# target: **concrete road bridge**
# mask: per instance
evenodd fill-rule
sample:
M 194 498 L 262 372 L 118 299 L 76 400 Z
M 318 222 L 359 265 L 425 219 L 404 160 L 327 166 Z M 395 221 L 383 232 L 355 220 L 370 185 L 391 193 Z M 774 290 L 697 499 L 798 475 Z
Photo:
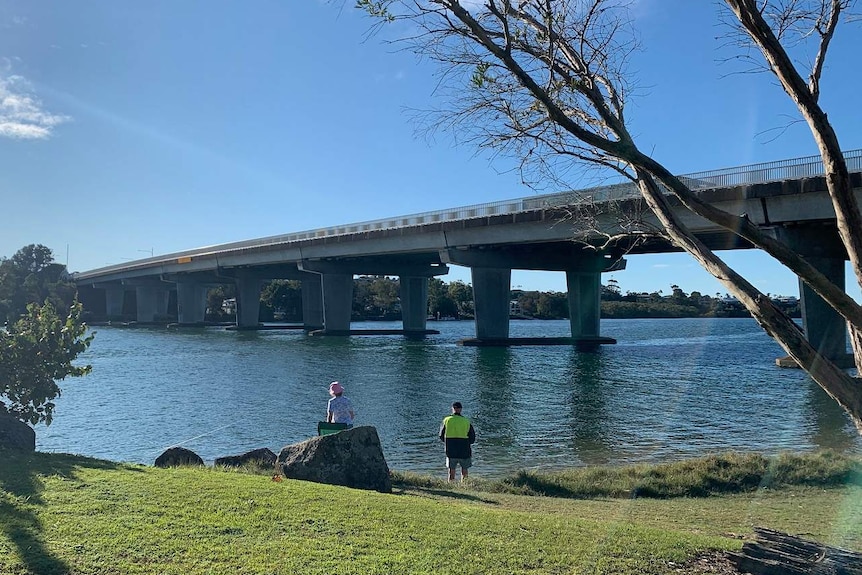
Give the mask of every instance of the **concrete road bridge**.
M 197 325 L 204 321 L 207 288 L 231 282 L 237 288 L 237 328 L 257 328 L 261 282 L 274 279 L 301 280 L 303 323 L 306 330 L 332 334 L 349 334 L 354 275 L 399 276 L 404 334 L 426 334 L 428 278 L 448 273 L 448 264 L 470 267 L 474 295 L 477 342 L 489 344 L 523 343 L 508 338 L 511 269 L 563 271 L 567 279 L 571 334 L 563 343 L 612 343 L 599 332 L 601 273 L 625 268 L 623 255 L 680 251 L 649 231 L 660 229 L 633 184 L 618 184 L 381 219 L 185 250 L 72 274 L 80 287 L 90 286 L 103 292 L 107 317 L 121 317 L 127 292 L 134 291 L 137 322 L 147 323 L 166 316 L 170 292 L 175 289 L 179 324 Z M 827 193 L 820 156 L 813 156 L 690 174 L 681 177 L 701 198 L 721 209 L 741 215 L 785 240 L 843 288 L 845 252 L 836 232 L 834 211 Z M 845 322 L 800 282 L 804 326 L 809 337 L 829 355 L 844 355 L 846 343 Z M 679 208 L 681 218 L 712 250 L 744 249 L 753 247 L 734 234 Z M 845 152 L 856 192 L 862 201 L 862 150 Z M 607 238 L 625 231 L 635 233 L 605 245 Z

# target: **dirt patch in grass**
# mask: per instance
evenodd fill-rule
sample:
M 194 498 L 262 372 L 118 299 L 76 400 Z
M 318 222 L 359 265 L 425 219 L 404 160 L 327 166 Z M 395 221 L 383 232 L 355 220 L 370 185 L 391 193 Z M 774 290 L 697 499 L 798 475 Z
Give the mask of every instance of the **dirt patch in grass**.
M 686 562 L 675 566 L 672 571 L 678 573 L 685 575 L 740 575 L 740 572 L 724 552 L 716 551 L 710 551 L 698 555 Z

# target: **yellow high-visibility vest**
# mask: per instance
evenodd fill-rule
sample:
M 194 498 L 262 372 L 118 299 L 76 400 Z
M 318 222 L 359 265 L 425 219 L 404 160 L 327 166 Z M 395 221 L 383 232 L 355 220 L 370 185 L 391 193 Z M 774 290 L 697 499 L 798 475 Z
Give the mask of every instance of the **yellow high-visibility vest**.
M 469 435 L 470 423 L 469 419 L 456 414 L 445 417 L 443 421 L 443 426 L 445 430 L 445 437 L 451 439 L 460 438 L 467 439 Z

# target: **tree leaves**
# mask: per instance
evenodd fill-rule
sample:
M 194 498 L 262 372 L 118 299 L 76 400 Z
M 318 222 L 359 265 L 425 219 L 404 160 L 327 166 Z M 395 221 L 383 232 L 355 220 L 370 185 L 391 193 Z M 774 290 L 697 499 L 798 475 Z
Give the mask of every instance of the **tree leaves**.
M 62 394 L 57 382 L 69 377 L 77 377 L 85 375 L 91 371 L 91 365 L 73 365 L 73 361 L 88 348 L 93 338 L 93 334 L 86 335 L 88 327 L 81 321 L 82 307 L 77 301 L 73 303 L 66 318 L 59 316 L 51 303 L 47 301 L 42 305 L 30 304 L 24 316 L 0 333 L 0 411 L 6 412 L 20 420 L 34 425 L 41 422 L 50 425 L 55 404 L 51 401 Z
M 50 300 L 55 309 L 67 309 L 75 299 L 76 286 L 69 279 L 65 265 L 54 262 L 51 250 L 42 244 L 31 244 L 19 249 L 10 259 L 0 259 L 0 321 L 5 320 L 12 323 L 24 314 L 28 303 L 37 303 Z

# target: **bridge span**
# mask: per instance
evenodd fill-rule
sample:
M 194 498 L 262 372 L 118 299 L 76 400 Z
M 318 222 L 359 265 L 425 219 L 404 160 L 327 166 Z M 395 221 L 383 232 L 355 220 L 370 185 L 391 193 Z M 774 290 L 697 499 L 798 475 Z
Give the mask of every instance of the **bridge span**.
M 566 272 L 572 343 L 612 343 L 599 332 L 601 273 L 625 268 L 624 254 L 657 253 L 680 250 L 649 231 L 659 229 L 656 219 L 646 211 L 634 184 L 619 184 L 375 220 L 185 250 L 72 274 L 79 286 L 91 286 L 103 292 L 107 318 L 120 318 L 127 290 L 135 292 L 137 322 L 147 323 L 166 316 L 170 291 L 176 290 L 179 324 L 197 325 L 204 321 L 207 287 L 231 282 L 237 289 L 237 328 L 257 328 L 261 283 L 273 279 L 301 280 L 304 329 L 329 334 L 350 334 L 353 275 L 399 276 L 404 334 L 426 333 L 428 278 L 446 274 L 450 264 L 470 267 L 474 295 L 477 342 L 489 344 L 509 344 L 510 277 L 512 268 Z M 834 212 L 825 185 L 820 156 L 800 158 L 685 175 L 681 178 L 704 199 L 717 207 L 748 218 L 785 241 L 843 288 L 845 251 L 837 235 Z M 845 323 L 827 304 L 800 283 L 804 327 L 809 338 L 831 357 L 845 354 L 846 342 Z M 682 219 L 711 249 L 744 249 L 753 247 L 734 234 L 679 208 Z M 862 150 L 845 152 L 857 196 L 862 200 Z M 606 237 L 633 231 L 630 235 L 605 245 Z

